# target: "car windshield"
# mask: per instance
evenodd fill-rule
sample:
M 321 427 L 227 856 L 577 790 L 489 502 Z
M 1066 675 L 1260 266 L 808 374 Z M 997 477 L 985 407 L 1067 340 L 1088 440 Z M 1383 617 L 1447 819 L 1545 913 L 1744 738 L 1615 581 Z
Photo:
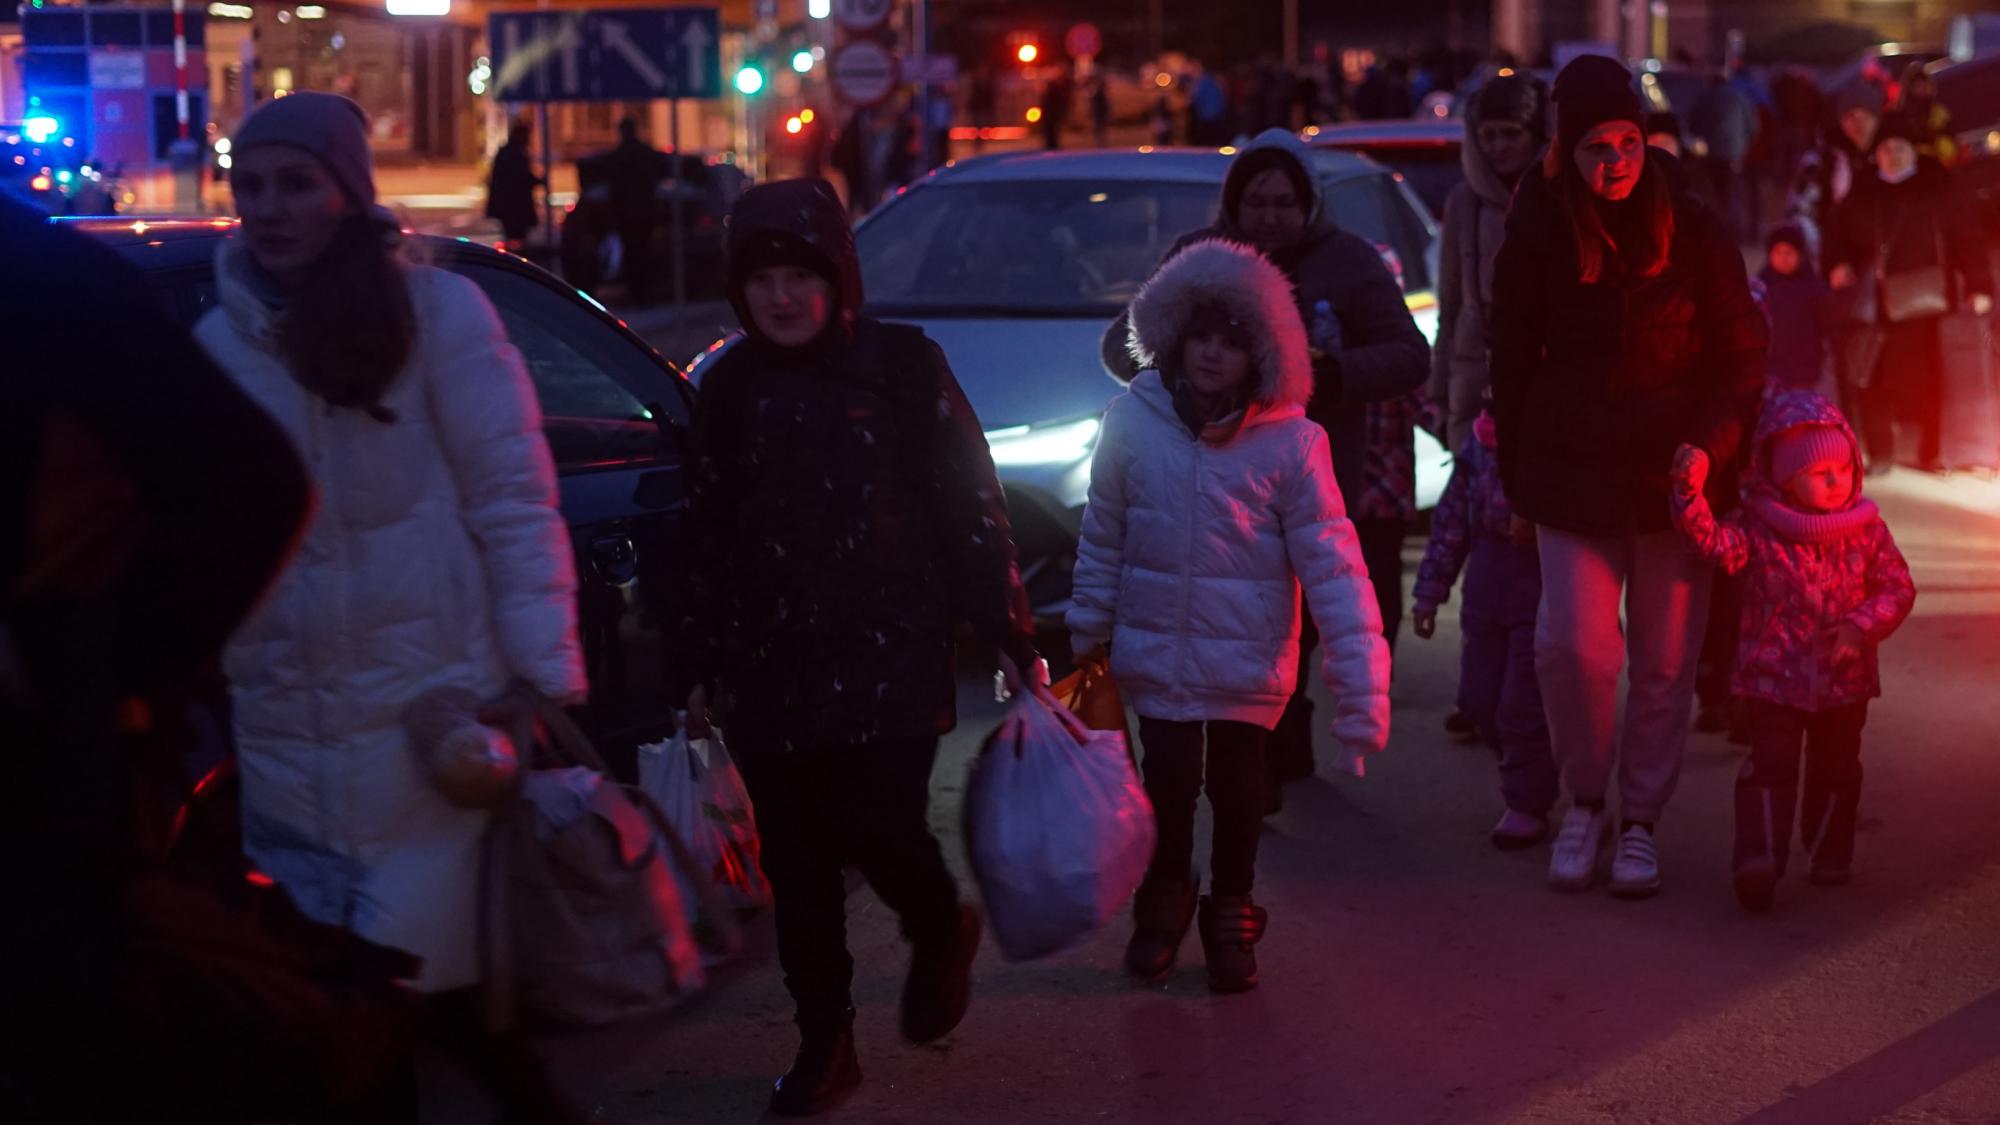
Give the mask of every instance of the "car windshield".
M 1178 237 L 1211 224 L 1218 188 L 1202 183 L 1080 181 L 1022 181 L 936 186 L 912 192 L 862 227 L 857 236 L 870 308 L 906 315 L 1116 315 L 1130 300 Z
M 896 316 L 1014 316 L 1113 317 L 1127 305 L 1177 238 L 1212 224 L 1219 188 L 1217 184 L 1141 181 L 1014 181 L 932 186 L 911 192 L 860 227 L 857 240 L 871 312 Z M 1328 203 L 1336 223 L 1361 237 L 1399 252 L 1413 288 L 1425 286 L 1422 242 L 1411 235 L 1414 216 L 1402 216 L 1389 178 L 1378 175 L 1343 179 L 1328 186 Z

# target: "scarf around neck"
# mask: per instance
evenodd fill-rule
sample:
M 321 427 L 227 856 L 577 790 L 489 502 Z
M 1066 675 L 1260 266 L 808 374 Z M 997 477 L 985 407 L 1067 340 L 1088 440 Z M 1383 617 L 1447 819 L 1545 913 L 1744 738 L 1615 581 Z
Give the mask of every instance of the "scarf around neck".
M 1783 538 L 1799 543 L 1822 544 L 1840 541 L 1863 531 L 1879 517 L 1879 509 L 1872 500 L 1862 497 L 1850 507 L 1837 512 L 1810 513 L 1791 506 L 1772 493 L 1760 490 L 1749 497 L 1749 502 L 1759 517 Z

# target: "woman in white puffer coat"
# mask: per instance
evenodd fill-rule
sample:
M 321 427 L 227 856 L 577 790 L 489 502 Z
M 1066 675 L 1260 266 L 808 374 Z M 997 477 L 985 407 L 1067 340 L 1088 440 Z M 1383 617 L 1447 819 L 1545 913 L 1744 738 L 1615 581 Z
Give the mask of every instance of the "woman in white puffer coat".
M 1135 903 L 1135 931 L 1125 961 L 1133 975 L 1153 981 L 1169 971 L 1197 907 L 1192 861 L 1194 813 L 1204 780 L 1215 816 L 1210 895 L 1200 897 L 1201 932 L 1211 989 L 1238 992 L 1257 983 L 1254 950 L 1268 916 L 1250 897 L 1266 796 L 1265 745 L 1297 682 L 1300 584 L 1324 642 L 1324 671 L 1337 704 L 1333 729 L 1346 769 L 1360 776 L 1362 756 L 1383 749 L 1388 735 L 1390 660 L 1374 595 L 1333 473 L 1326 432 L 1303 414 L 1313 387 L 1307 338 L 1284 274 L 1254 250 L 1219 240 L 1191 244 L 1160 269 L 1131 306 L 1130 347 L 1144 369 L 1108 410 L 1095 454 L 1067 624 L 1084 659 L 1108 643 L 1111 671 L 1139 718 L 1145 783 L 1154 806 L 1159 844 Z
M 433 786 L 404 732 L 402 709 L 430 690 L 450 685 L 498 702 L 517 683 L 562 702 L 581 702 L 586 686 L 576 625 L 574 565 L 534 389 L 493 308 L 472 282 L 443 270 L 407 264 L 396 251 L 397 223 L 376 204 L 363 115 L 354 103 L 334 95 L 297 93 L 258 108 L 234 133 L 231 189 L 243 225 L 216 255 L 218 303 L 195 328 L 202 347 L 289 433 L 321 497 L 295 559 L 226 651 L 243 793 L 245 850 L 311 916 L 422 957 L 418 988 L 441 996 L 438 1023 L 478 1061 L 515 1120 L 550 1122 L 576 1119 L 520 1041 L 478 1039 L 466 987 L 477 983 L 478 874 L 487 813 L 452 806 Z M 413 1098 L 370 1114 L 383 1121 L 415 1113 Z M 487 719 L 503 723 L 508 705 L 497 702 Z

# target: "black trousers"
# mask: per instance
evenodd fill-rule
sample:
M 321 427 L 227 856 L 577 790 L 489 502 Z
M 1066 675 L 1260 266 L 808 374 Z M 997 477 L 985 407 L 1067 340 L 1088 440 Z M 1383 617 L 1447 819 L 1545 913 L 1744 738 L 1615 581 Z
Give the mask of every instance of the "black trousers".
M 1308 607 L 1303 607 L 1298 667 L 1294 693 L 1269 740 L 1270 774 L 1279 782 L 1298 780 L 1314 774 L 1312 704 L 1307 693 L 1316 669 L 1312 654 L 1320 638 Z M 1404 520 L 1364 519 L 1353 520 L 1383 623 L 1385 636 L 1393 653 L 1402 620 L 1403 548 L 1409 527 Z
M 1781 875 L 1786 868 L 1794 822 L 1797 818 L 1803 846 L 1821 861 L 1842 865 L 1851 862 L 1863 771 L 1859 758 L 1868 704 L 1864 702 L 1813 714 L 1759 700 L 1744 701 L 1753 740 L 1750 755 L 1740 772 L 1735 794 L 1736 828 L 1734 863 L 1739 866 L 1752 859 L 1770 858 Z M 1799 800 L 1802 743 L 1804 762 L 1804 801 Z
M 1740 637 L 1743 579 L 1718 572 L 1714 579 L 1706 631 L 1699 659 L 1697 679 L 1697 696 L 1703 709 L 1723 708 L 1733 696 L 1730 688 Z
M 1862 435 L 1870 463 L 1894 463 L 1898 450 L 1898 425 L 1917 431 L 1916 466 L 1927 469 L 1941 458 L 1942 362 L 1937 319 L 1925 319 L 1883 326 L 1884 342 L 1870 385 L 1860 391 Z
M 959 894 L 928 824 L 929 784 L 938 742 L 933 736 L 844 747 L 788 751 L 740 743 L 734 750 L 755 808 L 764 870 L 772 885 L 779 959 L 802 1026 L 825 1026 L 842 1020 L 851 1003 L 853 962 L 846 945 L 844 867 L 857 868 L 884 902 L 899 915 L 903 936 L 917 945 L 949 940 L 957 926 Z
M 1139 717 L 1143 781 L 1154 810 L 1158 840 L 1146 882 L 1155 885 L 1172 885 L 1187 879 L 1192 864 L 1197 801 L 1205 786 L 1215 818 L 1210 869 L 1211 892 L 1218 896 L 1248 896 L 1254 884 L 1256 859 L 1268 792 L 1265 753 L 1269 731 L 1253 724 L 1229 721 L 1179 722 Z

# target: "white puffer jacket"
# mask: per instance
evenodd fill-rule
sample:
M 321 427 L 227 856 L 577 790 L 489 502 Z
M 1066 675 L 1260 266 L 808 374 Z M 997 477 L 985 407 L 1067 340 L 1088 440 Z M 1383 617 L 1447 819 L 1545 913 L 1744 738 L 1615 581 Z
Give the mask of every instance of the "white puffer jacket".
M 220 304 L 196 326 L 202 347 L 290 434 L 318 489 L 320 503 L 297 556 L 226 652 L 243 786 L 245 843 L 251 855 L 311 915 L 424 958 L 420 988 L 438 990 L 475 983 L 478 852 L 487 814 L 457 809 L 436 793 L 406 740 L 399 713 L 411 699 L 449 683 L 491 697 L 517 676 L 555 698 L 580 697 L 586 684 L 576 626 L 574 565 L 534 389 L 493 308 L 471 281 L 432 267 L 407 270 L 420 335 L 411 361 L 382 400 L 398 417 L 387 425 L 358 411 L 331 408 L 297 384 L 279 358 L 275 317 L 244 277 L 239 244 L 231 240 L 216 256 Z
M 1303 416 L 1312 383 L 1305 333 L 1283 274 L 1256 252 L 1221 241 L 1191 245 L 1161 269 L 1132 304 L 1132 350 L 1146 370 L 1109 407 L 1095 454 L 1067 624 L 1078 652 L 1110 640 L 1112 670 L 1127 700 L 1143 716 L 1168 720 L 1232 720 L 1275 727 L 1297 682 L 1300 579 L 1323 639 L 1325 676 L 1337 702 L 1333 730 L 1344 752 L 1342 766 L 1359 774 L 1360 756 L 1383 748 L 1389 729 L 1389 656 L 1375 599 L 1332 469 L 1325 430 Z M 1186 327 L 1199 304 L 1220 301 L 1253 335 L 1254 400 L 1241 417 L 1210 426 L 1199 440 L 1182 420 L 1158 365 L 1176 365 Z

